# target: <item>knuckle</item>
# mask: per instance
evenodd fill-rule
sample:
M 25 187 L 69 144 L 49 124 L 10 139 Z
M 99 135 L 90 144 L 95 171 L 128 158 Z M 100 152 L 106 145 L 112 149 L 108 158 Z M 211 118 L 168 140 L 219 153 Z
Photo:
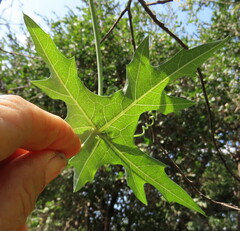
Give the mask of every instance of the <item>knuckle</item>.
M 8 125 L 15 126 L 17 129 L 24 130 L 26 123 L 24 122 L 28 120 L 28 107 L 26 101 L 21 96 L 13 95 L 1 95 L 0 98 L 0 119 L 6 124 L 10 124 Z

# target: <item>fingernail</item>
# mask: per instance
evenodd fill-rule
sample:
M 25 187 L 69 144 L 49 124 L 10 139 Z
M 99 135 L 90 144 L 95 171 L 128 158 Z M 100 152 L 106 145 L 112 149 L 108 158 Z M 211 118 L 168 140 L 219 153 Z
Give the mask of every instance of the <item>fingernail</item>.
M 56 153 L 56 155 L 52 158 L 49 161 L 46 168 L 46 182 L 47 184 L 55 178 L 63 171 L 66 166 L 68 162 L 67 158 L 66 157 L 63 153 Z

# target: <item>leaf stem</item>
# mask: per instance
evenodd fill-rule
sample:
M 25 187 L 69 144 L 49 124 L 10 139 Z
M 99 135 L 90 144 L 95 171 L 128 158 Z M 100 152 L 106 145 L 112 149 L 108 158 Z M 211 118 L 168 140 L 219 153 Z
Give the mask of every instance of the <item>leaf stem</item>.
M 99 30 L 99 26 L 97 20 L 96 13 L 94 5 L 93 0 L 89 0 L 89 3 L 91 15 L 93 28 L 95 42 L 96 54 L 97 61 L 98 79 L 98 95 L 103 95 L 103 75 L 102 60 L 100 48 Z

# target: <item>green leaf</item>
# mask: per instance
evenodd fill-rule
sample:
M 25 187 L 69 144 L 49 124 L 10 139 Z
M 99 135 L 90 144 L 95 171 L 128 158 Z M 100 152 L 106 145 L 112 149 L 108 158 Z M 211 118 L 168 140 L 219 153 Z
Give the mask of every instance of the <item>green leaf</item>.
M 88 182 L 92 181 L 98 168 L 105 164 L 118 164 L 124 166 L 127 174 L 127 182 L 139 200 L 147 204 L 144 185 L 148 183 L 156 187 L 163 196 L 170 202 L 176 202 L 189 208 L 204 214 L 204 213 L 184 190 L 170 179 L 164 171 L 165 165 L 159 161 L 149 156 L 141 151 L 135 146 L 133 136 L 135 132 L 139 117 L 144 112 L 151 110 L 157 110 L 165 114 L 179 111 L 192 105 L 193 103 L 187 100 L 166 95 L 164 88 L 178 78 L 185 76 L 195 76 L 196 69 L 218 49 L 222 47 L 225 41 L 217 41 L 200 46 L 190 50 L 182 50 L 171 59 L 162 65 L 156 67 L 150 66 L 149 55 L 149 41 L 147 37 L 140 45 L 135 53 L 131 63 L 127 67 L 127 82 L 123 90 L 117 92 L 110 96 L 98 96 L 87 89 L 78 77 L 74 58 L 68 59 L 57 49 L 54 43 L 51 39 L 35 22 L 25 15 L 24 18 L 28 29 L 34 42 L 38 53 L 48 65 L 51 75 L 49 79 L 32 82 L 54 99 L 60 99 L 66 102 L 68 110 L 67 121 L 72 127 L 76 133 L 80 134 L 83 144 L 81 153 L 77 155 L 70 160 L 70 164 L 75 168 L 74 183 L 74 190 L 77 191 Z

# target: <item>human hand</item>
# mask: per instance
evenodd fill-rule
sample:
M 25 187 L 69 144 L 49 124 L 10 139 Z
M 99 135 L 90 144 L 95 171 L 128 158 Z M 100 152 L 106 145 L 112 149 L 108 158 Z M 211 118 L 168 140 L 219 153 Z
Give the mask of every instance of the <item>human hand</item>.
M 80 141 L 78 137 L 67 123 L 59 117 L 51 114 L 26 101 L 20 97 L 11 95 L 0 95 L 0 231 L 22 231 L 27 230 L 25 223 L 27 217 L 33 209 L 37 198 L 47 184 L 61 173 L 67 163 L 67 158 L 72 156 L 79 152 L 80 148 Z

